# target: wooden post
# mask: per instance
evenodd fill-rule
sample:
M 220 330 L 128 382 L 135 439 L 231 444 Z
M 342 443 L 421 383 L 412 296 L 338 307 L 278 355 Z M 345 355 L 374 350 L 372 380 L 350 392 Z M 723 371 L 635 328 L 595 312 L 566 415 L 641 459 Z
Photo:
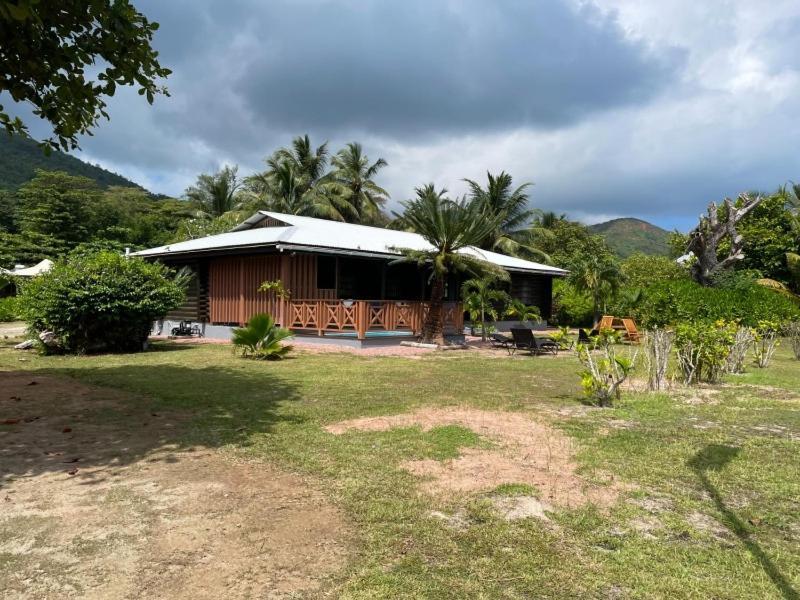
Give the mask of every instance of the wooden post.
M 325 309 L 324 305 L 324 301 L 320 300 L 316 300 L 316 322 L 318 335 L 321 337 L 324 336 L 324 330 L 323 326 L 324 320 L 324 313 Z
M 245 268 L 245 263 L 243 259 L 239 259 L 239 291 L 238 314 L 238 319 L 240 326 L 245 326 L 245 305 L 244 290 Z
M 364 301 L 356 301 L 356 322 L 357 338 L 361 340 L 365 339 L 368 326 L 368 304 Z

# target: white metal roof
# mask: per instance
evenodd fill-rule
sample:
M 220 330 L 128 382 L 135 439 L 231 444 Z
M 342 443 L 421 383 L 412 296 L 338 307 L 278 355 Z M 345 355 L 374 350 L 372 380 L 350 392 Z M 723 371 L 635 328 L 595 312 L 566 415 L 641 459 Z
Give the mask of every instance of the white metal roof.
M 11 275 L 22 277 L 33 277 L 49 271 L 52 267 L 54 263 L 48 259 L 44 259 L 34 266 L 28 267 L 19 267 L 19 266 L 12 270 L 4 269 L 0 268 L 0 272 Z
M 165 257 L 223 250 L 242 249 L 266 246 L 275 246 L 279 249 L 298 250 L 319 250 L 365 256 L 376 255 L 390 256 L 399 254 L 394 248 L 408 248 L 418 250 L 429 250 L 433 247 L 421 236 L 414 233 L 266 211 L 259 211 L 231 232 L 175 243 L 133 253 L 145 257 Z M 470 247 L 461 251 L 510 270 L 562 275 L 567 274 L 563 269 L 497 253 Z M 285 224 L 285 226 L 257 226 L 267 217 Z

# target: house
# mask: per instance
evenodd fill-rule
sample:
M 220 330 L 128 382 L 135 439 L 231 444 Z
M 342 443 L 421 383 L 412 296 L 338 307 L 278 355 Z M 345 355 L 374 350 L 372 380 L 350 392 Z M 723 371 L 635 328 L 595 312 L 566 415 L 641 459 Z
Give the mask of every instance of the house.
M 297 332 L 320 336 L 362 339 L 419 333 L 426 310 L 429 293 L 428 273 L 413 264 L 397 263 L 398 248 L 430 249 L 430 245 L 419 234 L 260 210 L 230 232 L 153 248 L 133 254 L 158 260 L 176 268 L 189 267 L 195 274 L 184 305 L 167 316 L 166 331 L 181 319 L 201 322 L 208 337 L 228 337 L 232 326 L 243 325 L 254 313 L 265 312 L 272 314 L 278 323 Z M 494 263 L 510 273 L 509 293 L 527 304 L 536 304 L 545 316 L 551 313 L 552 279 L 567 273 L 562 269 L 474 248 L 466 248 L 464 252 Z M 463 310 L 459 300 L 460 280 L 452 275 L 447 283 L 444 317 L 446 333 L 459 334 L 463 331 Z M 282 299 L 273 293 L 257 291 L 262 282 L 280 280 L 291 296 Z

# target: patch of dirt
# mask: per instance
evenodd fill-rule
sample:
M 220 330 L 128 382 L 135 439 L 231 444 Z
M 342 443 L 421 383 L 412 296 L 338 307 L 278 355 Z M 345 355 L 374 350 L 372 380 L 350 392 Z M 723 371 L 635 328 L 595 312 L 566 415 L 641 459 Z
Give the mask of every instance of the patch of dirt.
M 330 578 L 346 563 L 349 530 L 340 512 L 301 478 L 265 464 L 235 462 L 216 450 L 200 447 L 180 448 L 174 440 L 183 415 L 151 413 L 143 400 L 117 391 L 87 386 L 71 380 L 30 374 L 0 373 L 0 424 L 9 419 L 17 423 L 0 425 L 0 594 L 4 598 L 251 598 L 277 598 L 323 594 L 330 586 Z
M 495 508 L 505 520 L 510 521 L 533 517 L 545 521 L 550 521 L 546 513 L 553 510 L 551 506 L 535 497 L 531 496 L 512 496 L 495 498 L 493 502 Z
M 554 505 L 571 508 L 590 503 L 603 508 L 614 504 L 623 485 L 611 480 L 607 486 L 595 485 L 576 474 L 577 466 L 573 459 L 575 449 L 570 438 L 554 427 L 534 420 L 520 413 L 488 411 L 469 408 L 452 407 L 439 409 L 424 409 L 409 413 L 386 417 L 360 418 L 331 425 L 326 428 L 330 433 L 341 434 L 351 430 L 374 431 L 385 431 L 393 428 L 418 426 L 425 430 L 446 425 L 460 425 L 497 443 L 495 448 L 463 448 L 459 457 L 444 461 L 429 459 L 404 462 L 402 466 L 412 473 L 425 479 L 422 485 L 424 490 L 433 494 L 468 493 L 495 489 L 503 483 L 523 483 L 534 486 L 540 491 L 542 501 Z
M 730 531 L 724 525 L 714 518 L 708 515 L 698 512 L 692 512 L 686 518 L 687 522 L 696 530 L 709 535 L 718 541 L 729 543 L 733 537 Z

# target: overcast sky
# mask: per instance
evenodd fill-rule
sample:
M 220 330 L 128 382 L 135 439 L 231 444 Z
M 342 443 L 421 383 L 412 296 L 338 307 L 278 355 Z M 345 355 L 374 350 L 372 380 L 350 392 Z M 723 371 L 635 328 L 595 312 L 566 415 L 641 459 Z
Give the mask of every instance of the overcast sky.
M 111 122 L 103 122 L 94 136 L 82 139 L 83 158 L 124 174 L 152 190 L 177 196 L 201 172 L 236 163 L 244 174 L 260 168 L 265 155 L 306 131 L 316 144 L 328 139 L 334 149 L 351 139 L 363 142 L 371 158 L 383 157 L 390 163 L 378 179 L 391 193 L 393 203 L 410 197 L 414 186 L 430 181 L 461 194 L 463 177 L 484 179 L 486 170 L 510 172 L 518 182 L 533 181 L 531 204 L 590 222 L 617 216 L 637 216 L 667 227 L 687 228 L 708 202 L 749 189 L 771 190 L 800 176 L 800 5 L 797 0 L 540 0 L 405 0 L 401 1 L 359 0 L 133 0 L 138 9 L 162 25 L 154 42 L 164 65 L 174 70 L 167 83 L 173 97 L 158 99 L 152 108 L 133 92 L 123 91 L 110 101 Z

